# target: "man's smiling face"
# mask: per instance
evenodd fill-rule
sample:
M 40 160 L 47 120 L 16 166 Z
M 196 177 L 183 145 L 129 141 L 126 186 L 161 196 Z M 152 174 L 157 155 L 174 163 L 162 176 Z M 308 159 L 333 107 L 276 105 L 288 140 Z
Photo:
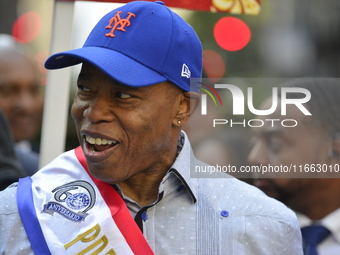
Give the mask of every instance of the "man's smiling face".
M 178 135 L 174 128 L 181 98 L 183 97 L 181 90 L 172 84 L 165 82 L 145 87 L 135 88 L 121 85 L 112 79 L 100 70 L 92 65 L 84 63 L 77 82 L 78 89 L 72 107 L 72 116 L 75 122 L 79 139 L 88 163 L 89 169 L 94 176 L 108 183 L 118 183 L 136 174 L 153 174 L 166 167 L 170 167 L 175 158 Z

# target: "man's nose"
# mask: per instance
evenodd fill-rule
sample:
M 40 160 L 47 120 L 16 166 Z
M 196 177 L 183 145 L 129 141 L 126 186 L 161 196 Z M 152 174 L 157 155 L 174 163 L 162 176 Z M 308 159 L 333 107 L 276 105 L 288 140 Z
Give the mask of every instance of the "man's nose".
M 256 142 L 250 153 L 248 157 L 248 162 L 252 165 L 267 165 L 268 163 L 268 154 L 263 143 L 264 142 Z
M 114 112 L 116 107 L 115 106 L 113 102 L 108 97 L 108 95 L 102 95 L 96 97 L 92 99 L 87 108 L 83 111 L 83 116 L 88 119 L 93 123 L 106 122 L 110 122 L 114 120 L 115 118 Z
M 26 91 L 22 91 L 15 100 L 15 105 L 18 110 L 27 112 L 32 113 L 30 112 L 35 111 L 35 107 L 34 106 L 36 103 L 36 98 Z

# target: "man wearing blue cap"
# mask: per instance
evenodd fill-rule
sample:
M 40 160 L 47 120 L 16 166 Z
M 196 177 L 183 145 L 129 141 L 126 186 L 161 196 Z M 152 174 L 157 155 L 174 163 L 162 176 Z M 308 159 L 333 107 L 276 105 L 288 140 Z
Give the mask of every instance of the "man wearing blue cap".
M 302 254 L 300 231 L 294 214 L 282 204 L 267 197 L 257 189 L 233 178 L 190 178 L 190 165 L 203 164 L 193 158 L 188 138 L 181 128 L 189 119 L 199 101 L 198 88 L 190 89 L 190 77 L 200 77 L 202 65 L 202 51 L 199 39 L 191 27 L 161 2 L 135 1 L 113 11 L 102 18 L 92 31 L 82 48 L 52 55 L 45 64 L 48 69 L 55 69 L 83 63 L 77 82 L 78 90 L 71 108 L 81 146 L 61 155 L 30 178 L 21 179 L 16 187 L 10 187 L 0 194 L 1 207 L 0 212 L 0 251 L 15 254 L 56 254 L 297 254 Z

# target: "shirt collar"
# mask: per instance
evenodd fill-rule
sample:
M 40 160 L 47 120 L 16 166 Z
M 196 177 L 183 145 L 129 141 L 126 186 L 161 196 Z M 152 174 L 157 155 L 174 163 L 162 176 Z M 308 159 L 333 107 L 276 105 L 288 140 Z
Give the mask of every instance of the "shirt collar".
M 334 237 L 337 241 L 339 244 L 340 242 L 340 220 L 339 222 L 340 214 L 340 208 L 331 213 L 325 217 L 320 221 L 321 224 L 329 229 Z
M 328 229 L 332 234 L 332 235 L 336 240 L 339 244 L 340 242 L 340 221 L 338 220 L 340 217 L 340 208 L 325 216 L 323 219 L 314 222 L 306 216 L 296 212 L 300 227 L 303 227 L 314 224 L 318 224 L 322 225 Z
M 179 139 L 179 143 L 178 147 L 180 151 L 174 162 L 172 166 L 164 177 L 161 183 L 160 188 L 161 193 L 166 187 L 166 182 L 169 180 L 174 180 L 173 176 L 185 187 L 191 198 L 193 203 L 196 203 L 197 192 L 194 184 L 194 179 L 190 179 L 190 165 L 196 160 L 194 157 L 189 140 L 185 132 L 182 131 Z

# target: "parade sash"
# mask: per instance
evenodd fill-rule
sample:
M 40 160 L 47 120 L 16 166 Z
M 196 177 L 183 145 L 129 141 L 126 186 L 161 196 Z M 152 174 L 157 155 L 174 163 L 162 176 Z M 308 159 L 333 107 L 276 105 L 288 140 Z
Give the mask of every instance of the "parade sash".
M 24 227 L 33 250 L 37 255 L 58 254 L 73 254 L 82 255 L 89 254 L 94 255 L 99 254 L 114 255 L 127 254 L 148 255 L 154 254 L 142 233 L 132 217 L 122 198 L 112 186 L 95 178 L 89 173 L 82 149 L 79 147 L 74 150 L 64 153 L 34 175 L 19 180 L 17 192 L 17 201 L 20 214 Z

